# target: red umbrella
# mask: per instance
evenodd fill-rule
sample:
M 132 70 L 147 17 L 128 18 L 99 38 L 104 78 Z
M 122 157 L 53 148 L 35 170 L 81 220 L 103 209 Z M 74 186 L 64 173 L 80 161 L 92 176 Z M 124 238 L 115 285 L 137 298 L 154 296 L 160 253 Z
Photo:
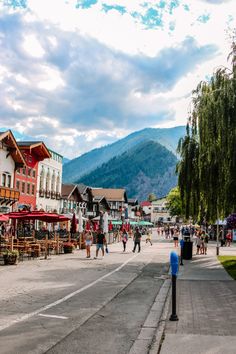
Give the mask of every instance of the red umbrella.
M 89 221 L 87 221 L 86 224 L 85 230 L 88 231 L 90 231 L 91 230 L 91 226 Z
M 8 216 L 4 214 L 0 214 L 0 220 L 1 222 L 5 222 L 9 221 L 9 217 Z
M 98 229 L 98 223 L 96 222 L 94 222 L 93 229 L 95 231 L 99 230 Z
M 76 233 L 77 229 L 77 222 L 76 217 L 74 212 L 73 215 L 71 222 L 71 232 L 72 234 Z
M 111 231 L 113 230 L 113 226 L 111 221 L 110 221 L 108 226 L 108 230 Z

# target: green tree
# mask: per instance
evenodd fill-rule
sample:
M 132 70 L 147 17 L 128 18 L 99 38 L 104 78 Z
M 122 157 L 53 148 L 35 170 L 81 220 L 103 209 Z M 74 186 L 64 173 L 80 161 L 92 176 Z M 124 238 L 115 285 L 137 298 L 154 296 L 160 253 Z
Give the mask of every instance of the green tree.
M 169 211 L 171 216 L 183 216 L 184 214 L 184 212 L 182 202 L 181 200 L 179 187 L 176 187 L 172 189 L 171 190 L 167 196 L 167 207 Z
M 224 217 L 236 210 L 236 111 L 236 46 L 233 42 L 231 56 L 232 70 L 225 68 L 221 68 L 216 71 L 209 82 L 201 82 L 193 93 L 193 109 L 190 115 L 185 138 L 180 141 L 179 146 L 179 151 L 181 159 L 177 167 L 178 175 L 178 182 L 182 202 L 185 208 L 185 216 L 199 217 L 201 220 L 204 216 L 208 221 L 214 221 L 219 217 Z
M 151 202 L 157 200 L 157 196 L 153 193 L 150 193 L 148 196 L 148 201 Z

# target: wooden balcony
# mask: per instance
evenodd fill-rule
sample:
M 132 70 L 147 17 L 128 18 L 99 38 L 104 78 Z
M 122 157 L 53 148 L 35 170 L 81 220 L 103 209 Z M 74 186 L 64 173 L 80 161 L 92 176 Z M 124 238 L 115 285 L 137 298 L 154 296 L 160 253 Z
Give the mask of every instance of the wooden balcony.
M 44 197 L 45 193 L 45 190 L 44 189 L 40 189 L 39 192 L 39 197 Z
M 4 205 L 3 204 L 7 205 L 11 205 L 18 201 L 20 196 L 20 194 L 19 190 L 12 188 L 4 187 L 0 186 L 0 205 Z

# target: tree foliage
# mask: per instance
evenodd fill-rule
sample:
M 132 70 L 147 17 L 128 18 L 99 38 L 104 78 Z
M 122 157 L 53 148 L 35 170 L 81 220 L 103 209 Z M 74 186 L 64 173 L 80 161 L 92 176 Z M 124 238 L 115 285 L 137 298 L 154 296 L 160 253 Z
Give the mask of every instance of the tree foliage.
M 178 175 L 178 183 L 180 190 L 181 199 L 184 205 L 186 218 L 190 215 L 195 218 L 201 219 L 204 217 L 210 221 L 215 221 L 217 217 L 224 217 L 236 210 L 236 46 L 233 42 L 230 58 L 232 58 L 232 70 L 225 68 L 219 68 L 213 75 L 209 82 L 200 82 L 193 94 L 193 109 L 190 115 L 186 131 L 186 136 L 180 140 L 178 148 L 181 159 L 177 167 Z
M 167 196 L 167 207 L 171 216 L 181 216 L 184 214 L 183 211 L 183 205 L 181 200 L 179 187 L 176 187 L 172 189 L 171 190 Z
M 156 197 L 155 193 L 150 193 L 148 196 L 148 201 L 152 202 L 153 201 L 157 200 L 157 195 Z

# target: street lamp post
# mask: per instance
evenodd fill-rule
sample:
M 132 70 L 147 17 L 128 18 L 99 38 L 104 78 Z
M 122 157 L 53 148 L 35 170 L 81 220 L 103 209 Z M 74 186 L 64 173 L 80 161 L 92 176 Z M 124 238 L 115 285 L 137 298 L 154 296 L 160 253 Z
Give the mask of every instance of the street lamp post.
M 216 252 L 217 257 L 219 254 L 219 219 L 218 206 L 217 208 L 217 239 Z

